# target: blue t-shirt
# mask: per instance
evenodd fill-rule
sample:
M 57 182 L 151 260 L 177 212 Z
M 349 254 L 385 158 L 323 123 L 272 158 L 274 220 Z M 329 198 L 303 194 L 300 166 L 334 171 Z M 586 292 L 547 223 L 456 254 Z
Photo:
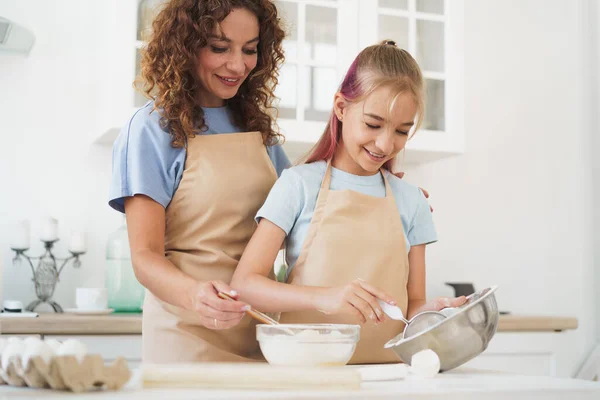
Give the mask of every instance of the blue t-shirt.
M 186 152 L 185 147 L 175 148 L 171 146 L 171 135 L 160 127 L 160 114 L 156 111 L 152 112 L 154 102 L 150 101 L 136 112 L 122 129 L 113 146 L 113 163 L 109 205 L 120 212 L 124 212 L 124 198 L 139 194 L 146 195 L 166 208 L 173 197 L 181 180 L 185 164 Z M 226 106 L 217 108 L 203 108 L 205 115 L 205 120 L 208 130 L 201 134 L 222 134 L 238 132 L 242 130 L 233 124 L 230 111 Z M 290 167 L 290 161 L 280 145 L 268 146 L 267 151 L 279 177 L 285 168 Z
M 256 217 L 257 222 L 263 217 L 280 227 L 286 234 L 286 262 L 288 266 L 288 275 L 293 267 L 301 251 L 313 214 L 321 184 L 324 177 L 327 165 L 325 161 L 295 166 L 284 171 L 271 190 L 264 204 L 259 210 Z M 407 252 L 411 246 L 431 243 L 437 241 L 437 235 L 428 202 L 420 189 L 400 179 L 388 172 L 384 171 L 391 187 L 402 221 Z M 370 176 L 357 176 L 332 167 L 330 190 L 350 190 L 377 197 L 385 197 L 385 184 L 380 173 Z

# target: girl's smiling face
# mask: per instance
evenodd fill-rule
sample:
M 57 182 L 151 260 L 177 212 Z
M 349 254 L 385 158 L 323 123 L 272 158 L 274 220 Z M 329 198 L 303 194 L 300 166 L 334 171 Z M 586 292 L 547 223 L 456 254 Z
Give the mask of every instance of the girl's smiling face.
M 417 112 L 417 105 L 412 95 L 408 93 L 401 93 L 393 98 L 390 88 L 386 87 L 380 87 L 372 92 L 365 100 L 354 103 L 348 103 L 340 93 L 336 94 L 334 102 L 334 111 L 342 123 L 341 141 L 334 155 L 332 166 L 355 175 L 375 175 L 385 163 L 395 157 L 404 148 L 409 137 L 409 133 L 414 123 Z

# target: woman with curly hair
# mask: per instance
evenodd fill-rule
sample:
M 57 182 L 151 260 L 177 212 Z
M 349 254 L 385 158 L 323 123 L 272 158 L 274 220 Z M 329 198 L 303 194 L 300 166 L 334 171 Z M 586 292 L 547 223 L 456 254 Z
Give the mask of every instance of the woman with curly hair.
M 284 36 L 274 4 L 268 0 L 170 0 L 156 17 L 152 26 L 153 34 L 143 53 L 141 78 L 136 82 L 151 100 L 134 114 L 122 129 L 113 147 L 113 174 L 109 205 L 126 214 L 133 266 L 137 279 L 147 288 L 143 319 L 143 358 L 144 362 L 245 361 L 260 358 L 253 321 L 244 315 L 247 305 L 241 302 L 221 300 L 217 293 L 226 292 L 237 299 L 237 293 L 230 288 L 229 283 L 244 249 L 255 229 L 254 216 L 266 198 L 277 177 L 290 163 L 278 142 L 280 137 L 273 128 L 274 117 L 271 103 L 280 65 L 283 61 L 282 42 Z

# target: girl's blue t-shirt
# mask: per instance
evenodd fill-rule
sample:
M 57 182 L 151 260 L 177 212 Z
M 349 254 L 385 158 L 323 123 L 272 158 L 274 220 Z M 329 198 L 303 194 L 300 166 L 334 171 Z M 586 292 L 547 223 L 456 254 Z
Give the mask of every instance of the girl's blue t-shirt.
M 321 161 L 292 167 L 285 170 L 272 188 L 264 204 L 257 213 L 256 219 L 258 223 L 261 218 L 265 218 L 280 227 L 286 234 L 286 262 L 289 275 L 300 253 L 311 222 L 320 188 L 326 169 L 326 161 Z M 428 202 L 419 188 L 410 184 L 388 172 L 384 171 L 389 182 L 402 221 L 407 252 L 413 246 L 431 243 L 437 241 L 437 235 Z M 350 190 L 377 197 L 385 197 L 385 185 L 380 173 L 370 176 L 357 176 L 332 167 L 330 190 Z
M 113 146 L 112 177 L 110 186 L 109 205 L 120 212 L 124 212 L 124 199 L 138 194 L 146 195 L 166 208 L 175 194 L 182 177 L 185 164 L 186 148 L 175 148 L 171 146 L 171 137 L 168 132 L 160 127 L 160 112 L 153 111 L 153 102 L 150 101 L 136 112 L 122 129 Z M 207 131 L 202 133 L 208 135 L 233 133 L 243 131 L 233 124 L 230 111 L 226 106 L 217 108 L 203 108 Z M 280 145 L 267 146 L 268 154 L 279 176 L 283 170 L 290 166 L 290 161 Z

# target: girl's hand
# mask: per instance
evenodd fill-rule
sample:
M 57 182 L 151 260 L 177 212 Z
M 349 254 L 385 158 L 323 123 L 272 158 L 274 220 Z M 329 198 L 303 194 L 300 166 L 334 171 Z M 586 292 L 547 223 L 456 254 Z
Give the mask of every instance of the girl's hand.
M 199 282 L 190 288 L 188 295 L 190 296 L 193 311 L 197 312 L 201 318 L 201 322 L 206 328 L 219 330 L 226 329 L 236 326 L 243 318 L 246 310 L 250 309 L 250 305 L 237 301 L 224 300 L 218 297 L 218 293 L 222 292 L 230 294 L 234 299 L 238 299 L 238 293 L 223 282 L 219 281 L 208 281 L 206 282 Z
M 430 301 L 425 304 L 419 308 L 417 312 L 413 313 L 416 314 L 425 311 L 439 311 L 445 308 L 458 307 L 465 303 L 467 299 L 464 295 L 456 298 L 440 297 Z
M 421 190 L 427 200 L 429 198 L 429 194 L 428 191 L 422 188 L 418 188 Z M 405 174 L 404 172 L 397 172 L 393 174 L 401 179 L 402 179 Z M 432 213 L 434 211 L 432 207 L 430 205 L 430 209 Z
M 381 299 L 390 304 L 395 305 L 393 298 L 383 291 L 375 287 L 360 279 L 357 279 L 352 282 L 344 286 L 340 287 L 327 288 L 324 295 L 317 301 L 317 307 L 319 311 L 329 315 L 337 315 L 341 314 L 352 315 L 359 319 L 363 324 L 369 320 L 377 324 L 384 321 L 386 318 L 384 313 L 378 303 L 377 298 Z

